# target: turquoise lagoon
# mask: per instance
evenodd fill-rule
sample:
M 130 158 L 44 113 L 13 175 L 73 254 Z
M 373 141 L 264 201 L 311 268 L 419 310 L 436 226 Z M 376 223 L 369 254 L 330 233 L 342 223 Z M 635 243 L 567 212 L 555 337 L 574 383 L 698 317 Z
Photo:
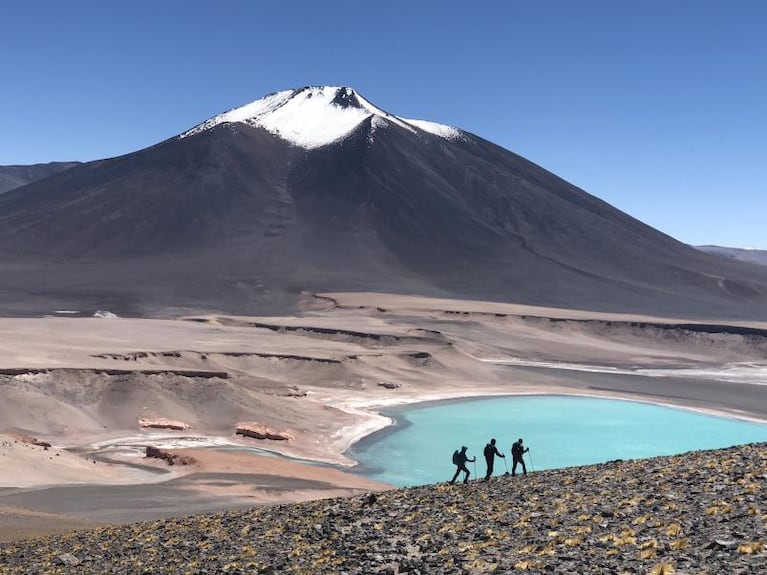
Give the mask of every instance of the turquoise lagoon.
M 424 404 L 384 412 L 397 420 L 397 425 L 373 435 L 354 446 L 349 455 L 360 463 L 355 472 L 397 486 L 409 486 L 449 480 L 455 469 L 451 462 L 453 450 L 467 445 L 469 455 L 477 457 L 476 464 L 468 464 L 473 476 L 484 477 L 485 464 L 481 449 L 494 436 L 500 451 L 506 455 L 506 463 L 510 466 L 510 446 L 520 436 L 531 451 L 525 455 L 528 471 L 582 465 L 620 459 L 631 459 L 676 454 L 692 450 L 720 448 L 739 444 L 767 441 L 767 425 L 734 419 L 712 416 L 688 410 L 629 401 L 569 396 L 506 396 Z M 502 475 L 506 470 L 503 459 L 496 458 L 494 475 Z

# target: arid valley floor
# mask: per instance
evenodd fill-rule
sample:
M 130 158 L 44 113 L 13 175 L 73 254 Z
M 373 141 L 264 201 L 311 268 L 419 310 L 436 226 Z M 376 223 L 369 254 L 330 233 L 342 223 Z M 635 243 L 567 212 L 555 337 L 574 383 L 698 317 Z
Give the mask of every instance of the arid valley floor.
M 212 314 L 163 319 L 79 317 L 51 313 L 53 317 L 0 319 L 0 541 L 88 526 L 179 516 L 195 512 L 337 496 L 387 488 L 348 471 L 354 463 L 344 453 L 355 441 L 392 422 L 375 410 L 390 405 L 477 395 L 562 393 L 645 400 L 762 421 L 767 419 L 767 323 L 727 322 L 623 315 L 492 303 L 373 294 L 326 294 L 306 297 L 303 313 L 290 317 L 235 317 Z M 147 445 L 186 459 L 187 466 L 144 457 Z M 236 434 L 236 429 L 250 429 L 274 439 L 259 439 Z

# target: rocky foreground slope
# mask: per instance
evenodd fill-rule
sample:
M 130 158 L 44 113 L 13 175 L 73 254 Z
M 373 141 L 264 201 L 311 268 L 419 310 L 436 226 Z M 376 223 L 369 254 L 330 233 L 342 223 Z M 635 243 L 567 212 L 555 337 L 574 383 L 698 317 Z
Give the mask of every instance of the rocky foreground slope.
M 129 525 L 7 544 L 0 551 L 0 573 L 306 573 L 409 573 L 413 574 L 530 572 L 568 574 L 597 573 L 764 573 L 767 566 L 765 551 L 767 511 L 767 444 L 754 444 L 720 450 L 532 473 L 526 476 L 506 476 L 454 486 L 443 484 L 390 491 L 343 499 L 333 499 Z

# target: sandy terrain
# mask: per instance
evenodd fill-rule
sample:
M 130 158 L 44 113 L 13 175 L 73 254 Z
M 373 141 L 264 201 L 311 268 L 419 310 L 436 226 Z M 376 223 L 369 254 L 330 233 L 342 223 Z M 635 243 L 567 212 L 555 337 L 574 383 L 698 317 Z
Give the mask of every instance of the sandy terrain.
M 48 449 L 3 436 L 0 440 L 0 539 L 53 530 L 52 516 L 64 518 L 58 525 L 76 527 L 93 522 L 130 521 L 232 507 L 324 497 L 384 487 L 341 470 L 354 464 L 343 454 L 353 442 L 391 423 L 375 409 L 395 404 L 478 395 L 533 393 L 567 393 L 638 399 L 767 421 L 767 324 L 617 315 L 492 303 L 371 294 L 327 294 L 309 301 L 301 316 L 264 318 L 207 316 L 170 320 L 60 317 L 0 319 L 0 433 L 24 434 L 52 444 Z M 234 434 L 240 422 L 251 422 L 289 435 L 285 441 L 251 439 Z M 173 466 L 143 456 L 147 445 L 194 457 L 193 465 Z M 177 429 L 146 427 L 161 420 Z

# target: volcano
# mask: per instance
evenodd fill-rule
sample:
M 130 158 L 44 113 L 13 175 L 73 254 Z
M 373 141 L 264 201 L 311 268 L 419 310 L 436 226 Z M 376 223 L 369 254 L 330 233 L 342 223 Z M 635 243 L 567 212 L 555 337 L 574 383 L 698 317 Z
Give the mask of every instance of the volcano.
M 107 309 L 125 315 L 152 315 L 197 310 L 258 314 L 290 312 L 306 292 L 367 291 L 466 298 L 607 311 L 655 313 L 691 316 L 767 319 L 767 268 L 709 256 L 657 231 L 516 154 L 459 128 L 396 116 L 377 107 L 350 88 L 324 86 L 278 92 L 212 118 L 178 136 L 122 157 L 88 162 L 0 195 L 0 314 L 27 315 L 58 309 Z

